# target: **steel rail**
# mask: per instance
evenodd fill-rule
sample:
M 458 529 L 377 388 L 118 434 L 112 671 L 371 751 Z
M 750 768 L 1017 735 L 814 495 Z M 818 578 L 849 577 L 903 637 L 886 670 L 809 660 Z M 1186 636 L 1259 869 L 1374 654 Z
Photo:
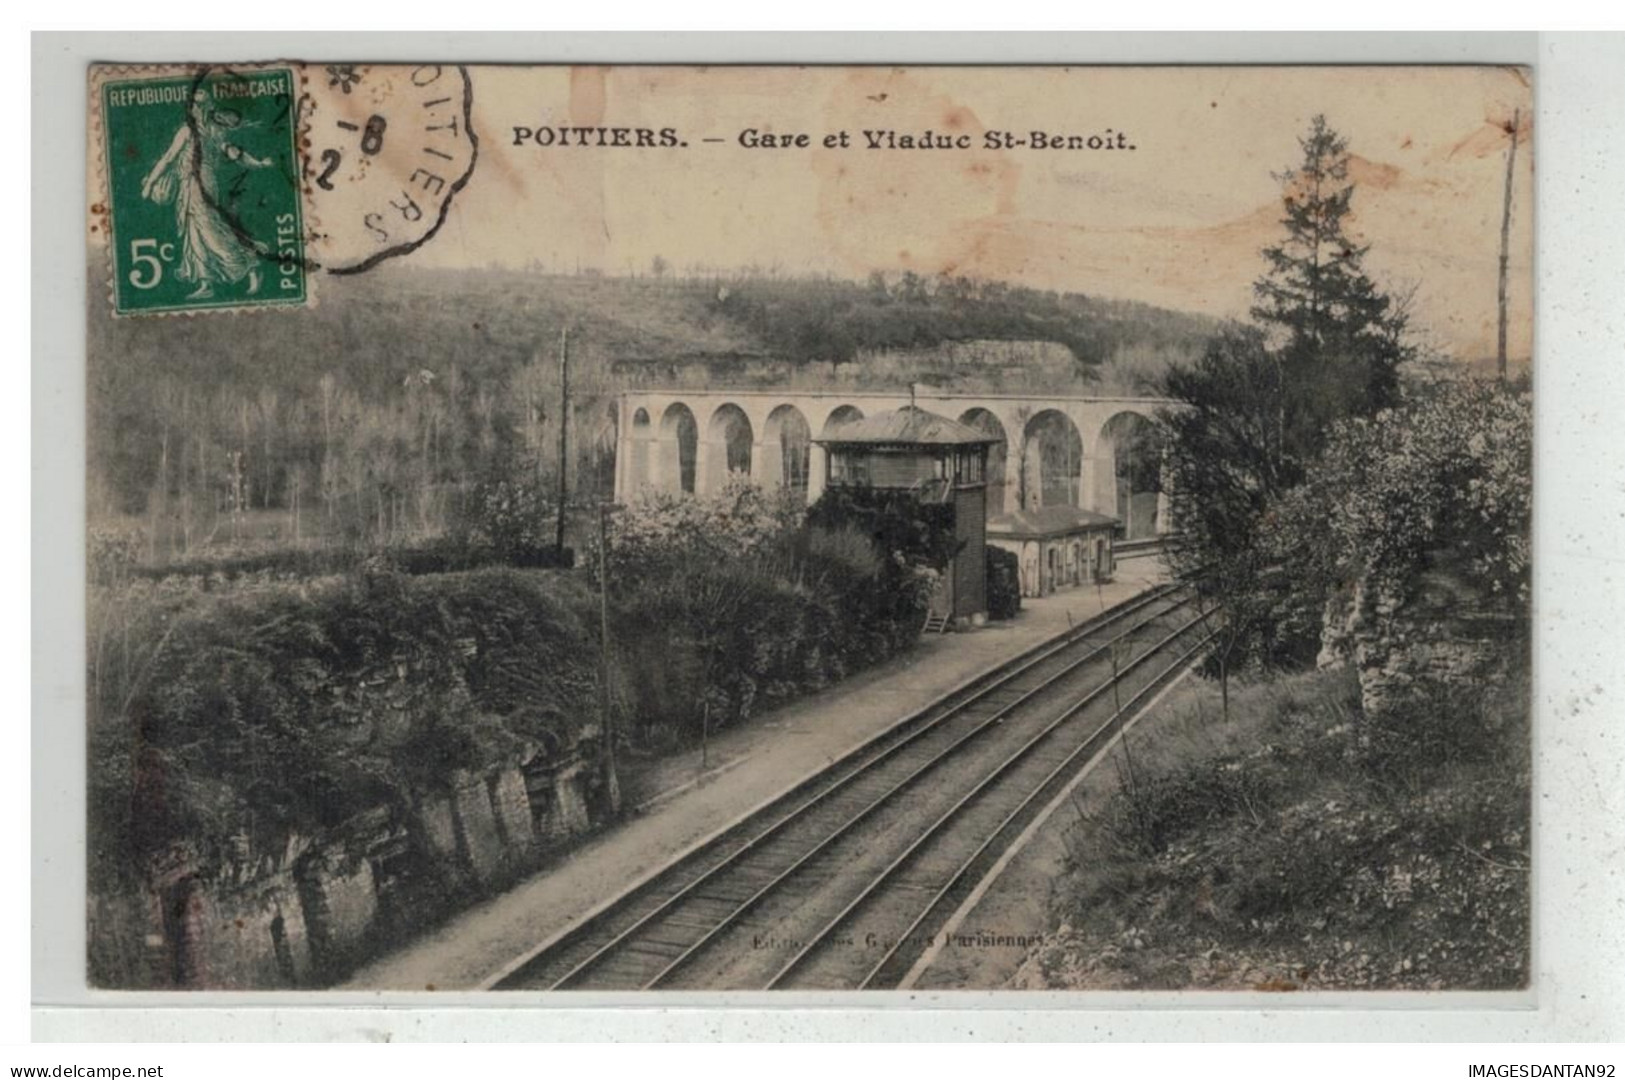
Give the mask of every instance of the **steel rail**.
M 954 718 L 962 717 L 974 706 L 1044 662 L 1084 642 L 1088 638 L 1180 591 L 1177 584 L 1155 590 L 1078 628 L 1062 640 L 1043 646 L 1033 655 L 1019 656 L 1017 666 L 998 673 L 996 679 L 886 748 L 784 814 L 779 819 L 603 943 L 549 985 L 549 989 L 566 989 L 623 947 L 630 939 L 748 856 L 795 823 L 807 820 L 815 809 Z M 1192 602 L 1186 598 L 1127 629 L 1104 644 L 1091 649 L 986 718 L 860 812 L 863 817 L 1015 709 L 1111 648 L 1112 644 Z M 752 896 L 644 985 L 651 988 L 691 959 L 698 949 L 730 926 L 766 895 L 765 889 Z M 796 863 L 797 867 L 859 820 L 854 818 Z
M 989 854 L 1000 837 L 1020 821 L 1040 798 L 1049 794 L 1049 788 L 1068 772 L 1082 767 L 1073 763 L 1104 732 L 1098 731 L 1082 745 L 1015 809 L 1000 824 L 942 887 L 927 908 L 898 939 L 885 957 L 873 967 L 860 985 L 860 989 L 872 988 L 881 977 L 887 963 L 900 953 L 900 945 L 918 940 L 919 929 L 934 915 L 935 909 L 951 899 L 955 891 Z M 1136 693 L 1129 703 L 1108 722 L 1118 733 L 1127 730 L 1125 715 L 1140 707 L 1140 700 L 1162 687 L 1169 677 L 1187 669 L 1187 662 L 1208 649 L 1219 634 L 1213 632 L 1184 654 L 1149 684 Z M 899 978 L 898 986 L 907 974 L 906 969 Z
M 1055 656 L 1077 645 L 1079 641 L 1189 586 L 1172 581 L 1149 590 L 1033 646 L 1001 664 L 970 679 L 841 755 L 831 764 L 747 812 L 608 899 L 584 917 L 513 960 L 484 985 L 489 989 L 508 989 L 527 982 L 527 974 L 546 967 L 549 960 L 583 944 L 629 908 L 659 896 L 663 881 L 688 865 L 705 860 L 760 825 L 763 820 L 802 799 L 787 815 L 792 816 L 811 805 L 808 793 L 830 784 L 830 777 L 843 768 L 851 770 L 834 782 L 835 788 L 861 777 L 868 769 L 882 765 L 893 754 Z M 586 960 L 572 966 L 563 977 L 548 980 L 547 987 L 561 988 L 606 949 L 602 945 Z M 611 938 L 605 946 L 635 931 L 680 898 L 670 897 L 655 910 Z
M 921 930 L 950 895 L 1007 830 L 1024 815 L 1060 779 L 1076 768 L 1079 758 L 1094 751 L 1102 736 L 1110 736 L 1147 695 L 1156 691 L 1169 676 L 1183 669 L 1190 659 L 1207 647 L 1213 636 L 1209 635 L 1159 673 L 1081 742 L 1012 809 L 960 865 L 881 958 L 870 969 L 856 988 L 869 990 L 904 947 L 918 941 Z M 949 810 L 921 837 L 878 875 L 875 880 L 778 972 L 766 988 L 773 989 L 842 923 L 875 895 L 936 833 L 969 806 L 997 776 L 992 776 Z M 1203 620 L 1199 618 L 1181 628 L 1158 646 L 1170 644 Z M 1075 711 L 1080 711 L 1088 702 L 1081 702 Z M 1026 747 L 1011 759 L 1026 754 Z
M 641 986 L 651 990 L 693 960 L 695 956 L 819 854 L 861 822 L 915 784 L 922 776 L 957 754 L 972 741 L 1001 722 L 1007 715 L 1108 650 L 1117 642 L 1191 602 L 1186 599 L 1134 625 L 1077 658 L 1011 702 L 999 708 L 874 799 L 799 858 L 731 910 Z M 699 886 L 752 852 L 760 850 L 766 841 L 794 822 L 809 820 L 814 809 L 860 774 L 856 772 L 808 802 L 794 814 L 789 815 L 694 882 L 661 907 L 669 908 L 685 895 L 697 892 Z M 874 766 L 915 740 L 921 731 L 870 764 Z M 942 717 L 926 730 L 936 730 L 947 717 Z M 966 710 L 962 707 L 951 715 L 963 715 Z

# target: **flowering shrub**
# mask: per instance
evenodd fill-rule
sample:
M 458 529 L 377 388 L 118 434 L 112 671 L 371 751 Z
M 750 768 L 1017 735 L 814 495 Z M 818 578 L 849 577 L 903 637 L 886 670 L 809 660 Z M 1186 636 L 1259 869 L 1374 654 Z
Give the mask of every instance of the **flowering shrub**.
M 670 573 L 678 564 L 735 560 L 763 553 L 792 533 L 802 523 L 803 511 L 784 490 L 766 492 L 747 477 L 732 475 L 718 492 L 706 496 L 646 490 L 633 502 L 610 512 L 608 560 L 612 582 L 619 588 L 658 574 Z M 595 576 L 599 567 L 596 537 L 588 567 Z
M 1431 554 L 1444 549 L 1466 564 L 1488 598 L 1508 611 L 1520 611 L 1530 595 L 1531 397 L 1488 382 L 1454 381 L 1417 392 L 1401 407 L 1339 424 L 1305 483 L 1281 503 L 1266 532 L 1274 552 L 1310 579 L 1326 583 L 1352 580 L 1368 573 L 1388 582 L 1406 583 L 1425 567 Z
M 610 515 L 608 534 L 609 587 L 616 606 L 614 636 L 631 660 L 629 696 L 640 703 L 636 716 L 647 737 L 691 732 L 747 717 L 762 707 L 813 691 L 893 655 L 917 640 L 927 600 L 953 547 L 951 511 L 887 497 L 824 499 L 808 513 L 783 493 L 766 493 L 743 478 L 734 478 L 718 493 L 703 497 L 652 493 Z M 588 566 L 597 572 L 597 550 Z
M 506 473 L 489 476 L 476 483 L 461 510 L 461 528 L 476 545 L 487 545 L 510 565 L 532 566 L 551 565 L 548 554 L 555 550 L 557 503 L 544 494 L 537 476 L 525 470 L 516 469 Z

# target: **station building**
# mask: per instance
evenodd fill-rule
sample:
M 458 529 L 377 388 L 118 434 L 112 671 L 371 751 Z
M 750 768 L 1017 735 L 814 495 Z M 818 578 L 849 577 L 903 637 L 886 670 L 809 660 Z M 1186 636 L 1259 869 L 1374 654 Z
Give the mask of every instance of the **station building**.
M 1048 595 L 1060 588 L 1110 581 L 1115 565 L 1113 543 L 1119 519 L 1068 505 L 1052 505 L 995 515 L 986 523 L 987 544 L 1015 553 L 1018 559 L 1021 596 L 1032 598 Z

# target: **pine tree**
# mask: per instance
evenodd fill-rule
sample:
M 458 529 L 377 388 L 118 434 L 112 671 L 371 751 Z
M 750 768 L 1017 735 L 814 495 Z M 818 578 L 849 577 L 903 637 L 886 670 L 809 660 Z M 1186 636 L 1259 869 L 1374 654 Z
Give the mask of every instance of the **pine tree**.
M 1197 363 L 1173 367 L 1164 378 L 1163 393 L 1186 406 L 1166 415 L 1174 528 L 1185 540 L 1172 557 L 1181 576 L 1196 580 L 1221 609 L 1240 655 L 1271 665 L 1291 665 L 1313 655 L 1314 642 L 1290 633 L 1302 621 L 1287 617 L 1301 602 L 1294 584 L 1264 557 L 1261 536 L 1272 510 L 1303 478 L 1338 420 L 1370 414 L 1398 402 L 1398 368 L 1406 357 L 1403 311 L 1365 273 L 1361 263 L 1368 249 L 1349 238 L 1347 225 L 1354 195 L 1346 142 L 1318 115 L 1300 144 L 1304 156 L 1298 166 L 1276 176 L 1283 189 L 1285 237 L 1262 251 L 1267 269 L 1254 285 L 1253 326 L 1229 328 L 1213 338 Z
M 1279 364 L 1278 441 L 1283 451 L 1302 461 L 1317 452 L 1329 424 L 1342 416 L 1371 413 L 1398 402 L 1398 366 L 1407 358 L 1404 312 L 1365 273 L 1362 264 L 1370 246 L 1355 243 L 1346 229 L 1356 187 L 1350 180 L 1347 142 L 1318 114 L 1300 143 L 1302 164 L 1274 176 L 1282 184 L 1285 238 L 1261 251 L 1268 269 L 1254 284 L 1253 320 L 1265 330 Z

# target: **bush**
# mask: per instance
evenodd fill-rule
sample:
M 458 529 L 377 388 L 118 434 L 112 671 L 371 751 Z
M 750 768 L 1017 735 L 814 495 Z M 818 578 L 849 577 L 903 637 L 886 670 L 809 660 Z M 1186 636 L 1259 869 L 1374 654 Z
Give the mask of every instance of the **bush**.
M 1529 897 L 1527 709 L 1519 687 L 1480 697 L 1426 684 L 1392 711 L 1368 720 L 1359 715 L 1357 682 L 1346 671 L 1301 677 L 1283 691 L 1256 686 L 1243 691 L 1253 705 L 1246 732 L 1221 734 L 1227 748 L 1188 755 L 1160 769 L 1121 770 L 1117 788 L 1077 834 L 1063 916 L 1078 934 L 1067 948 L 1094 969 L 1091 978 L 1126 987 L 1254 984 L 1264 980 L 1316 986 L 1484 989 L 1520 986 L 1527 976 Z
M 1273 793 L 1267 778 L 1260 771 L 1229 760 L 1220 760 L 1208 768 L 1132 779 L 1124 772 L 1125 785 L 1109 805 L 1105 823 L 1118 844 L 1125 850 L 1151 857 L 1166 852 L 1171 842 L 1206 824 L 1225 820 L 1244 811 L 1255 816 L 1260 809 L 1267 809 Z
M 955 512 L 952 504 L 923 503 L 910 492 L 878 488 L 839 486 L 828 489 L 807 512 L 807 523 L 812 526 L 831 529 L 854 528 L 869 536 L 883 554 L 899 567 L 920 567 L 940 572 L 946 569 L 960 544 L 955 535 Z
M 629 505 L 616 507 L 608 516 L 609 548 L 607 559 L 612 588 L 630 593 L 646 582 L 676 573 L 689 564 L 736 560 L 767 551 L 793 533 L 802 523 L 802 511 L 785 490 L 765 491 L 746 477 L 734 475 L 717 493 L 705 496 L 647 490 Z M 587 569 L 596 578 L 599 563 L 595 536 Z
M 1020 611 L 1021 597 L 1018 556 L 1013 552 L 1000 548 L 989 546 L 986 550 L 987 598 L 989 619 L 1005 620 L 1014 618 Z
M 697 733 L 706 721 L 713 727 L 744 719 L 762 708 L 811 692 L 906 649 L 917 639 L 934 574 L 927 562 L 953 545 L 951 509 L 873 500 L 853 499 L 834 509 L 823 500 L 806 516 L 792 501 L 737 478 L 712 497 L 654 494 L 612 514 L 609 533 L 610 589 L 616 609 L 614 636 L 625 657 L 626 695 L 645 741 L 662 744 Z
M 540 480 L 533 469 L 517 466 L 479 479 L 461 510 L 457 531 L 467 533 L 477 544 L 489 546 L 511 565 L 531 565 L 538 552 L 556 546 L 557 503 L 542 491 Z
M 96 850 L 131 870 L 176 841 L 225 859 L 245 836 L 254 852 L 278 851 L 291 834 L 330 829 L 379 804 L 405 809 L 412 792 L 448 783 L 456 769 L 482 770 L 522 758 L 530 747 L 570 742 L 581 719 L 596 716 L 596 622 L 591 597 L 565 578 L 495 569 L 420 578 L 370 570 L 336 581 L 215 594 L 142 586 L 135 597 L 93 597 L 90 739 L 91 831 Z
M 634 591 L 617 582 L 615 638 L 627 651 L 639 723 L 649 739 L 664 743 L 672 731 L 694 736 L 707 716 L 713 728 L 743 719 L 761 709 L 815 691 L 905 649 L 917 639 L 922 613 L 913 597 L 898 598 L 886 584 L 889 565 L 866 536 L 851 530 L 807 529 L 742 557 L 670 561 L 659 574 L 642 574 Z
M 91 582 L 99 584 L 115 584 L 131 575 L 138 563 L 143 542 L 138 530 L 100 527 L 91 527 L 87 536 L 89 575 Z
M 1265 522 L 1263 544 L 1300 596 L 1300 621 L 1315 629 L 1327 595 L 1341 584 L 1365 578 L 1380 583 L 1412 588 L 1438 552 L 1448 552 L 1475 586 L 1485 609 L 1526 623 L 1530 575 L 1531 452 L 1532 418 L 1530 396 L 1490 382 L 1451 381 L 1413 391 L 1403 406 L 1339 424 L 1302 485 L 1283 498 Z
M 411 576 L 460 572 L 495 566 L 508 565 L 529 569 L 568 568 L 574 565 L 574 551 L 567 546 L 561 554 L 551 543 L 538 548 L 517 549 L 505 554 L 496 548 L 467 539 L 447 538 L 419 545 L 370 549 L 360 548 L 292 549 L 194 559 L 154 566 L 133 566 L 124 571 L 124 576 L 152 581 L 188 581 L 205 591 L 249 579 L 292 582 L 356 572 L 365 564 L 392 569 Z
M 889 644 L 888 653 L 906 641 L 913 642 L 934 590 L 963 542 L 956 537 L 954 505 L 922 502 L 908 491 L 843 486 L 829 489 L 808 511 L 807 522 L 814 528 L 854 531 L 868 536 L 881 558 L 880 574 L 873 585 L 862 594 L 846 596 L 862 624 L 872 627 Z
M 838 527 L 808 526 L 805 535 L 805 550 L 810 559 L 826 560 L 845 567 L 859 578 L 878 578 L 883 569 L 883 560 L 875 543 L 863 530 L 849 523 Z

